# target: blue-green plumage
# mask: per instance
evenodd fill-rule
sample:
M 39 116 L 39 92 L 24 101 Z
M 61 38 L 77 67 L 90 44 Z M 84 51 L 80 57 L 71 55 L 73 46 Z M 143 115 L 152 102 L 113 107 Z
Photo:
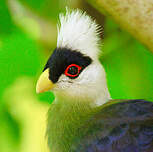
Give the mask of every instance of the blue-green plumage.
M 146 101 L 142 100 L 129 100 L 125 101 L 109 105 L 103 108 L 103 106 L 101 107 L 102 109 L 91 117 L 82 127 L 81 129 L 84 129 L 84 127 L 88 127 L 88 124 L 92 124 L 88 129 L 87 133 L 82 137 L 83 138 L 77 142 L 79 143 L 74 143 L 73 148 L 69 151 L 80 152 L 153 152 L 153 103 L 151 102 Z
M 48 134 L 49 140 L 49 145 L 51 150 L 55 148 L 55 152 L 59 150 L 63 152 L 153 152 L 153 102 L 146 101 L 142 100 L 125 100 L 121 101 L 113 100 L 99 107 L 92 108 L 87 104 L 83 104 L 81 103 L 77 105 L 68 103 L 63 104 L 55 103 L 51 108 L 49 114 Z

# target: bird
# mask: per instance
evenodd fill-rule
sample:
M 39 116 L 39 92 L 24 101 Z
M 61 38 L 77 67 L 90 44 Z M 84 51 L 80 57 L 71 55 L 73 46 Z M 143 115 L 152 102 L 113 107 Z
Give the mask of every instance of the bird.
M 41 93 L 47 91 L 53 91 L 55 98 L 48 112 L 47 126 L 46 133 L 50 152 L 153 152 L 153 102 L 145 100 L 135 99 L 130 100 L 126 99 L 122 100 L 116 99 L 112 99 L 108 89 L 105 69 L 99 59 L 101 52 L 100 46 L 101 42 L 100 37 L 100 27 L 95 20 L 84 12 L 78 9 L 70 10 L 67 9 L 65 14 L 61 13 L 59 16 L 58 32 L 57 41 L 57 46 L 49 58 L 36 84 L 36 92 Z

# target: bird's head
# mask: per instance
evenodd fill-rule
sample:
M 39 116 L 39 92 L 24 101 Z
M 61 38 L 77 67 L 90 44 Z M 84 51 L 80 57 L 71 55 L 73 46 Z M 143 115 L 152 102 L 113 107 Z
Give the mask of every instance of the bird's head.
M 38 80 L 36 90 L 38 93 L 51 90 L 58 96 L 66 97 L 72 99 L 72 98 L 77 100 L 81 98 L 85 99 L 98 100 L 103 97 L 103 100 L 107 100 L 110 96 L 108 91 L 105 76 L 105 72 L 101 64 L 98 59 L 99 51 L 99 28 L 97 24 L 90 17 L 83 13 L 79 10 L 71 11 L 71 12 L 67 10 L 66 15 L 60 14 L 60 24 L 58 28 L 57 48 L 54 51 L 48 60 L 43 72 Z

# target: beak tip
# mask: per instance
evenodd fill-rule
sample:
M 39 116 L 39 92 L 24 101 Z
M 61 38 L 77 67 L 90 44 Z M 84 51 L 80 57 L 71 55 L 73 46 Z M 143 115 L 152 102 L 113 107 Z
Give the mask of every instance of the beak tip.
M 49 69 L 46 69 L 41 75 L 38 80 L 36 86 L 36 92 L 37 94 L 45 92 L 51 90 L 54 86 L 51 80 L 49 80 Z
M 36 92 L 37 94 L 41 93 L 40 89 L 37 85 L 36 87 Z
M 37 89 L 36 92 L 38 95 L 40 93 Z

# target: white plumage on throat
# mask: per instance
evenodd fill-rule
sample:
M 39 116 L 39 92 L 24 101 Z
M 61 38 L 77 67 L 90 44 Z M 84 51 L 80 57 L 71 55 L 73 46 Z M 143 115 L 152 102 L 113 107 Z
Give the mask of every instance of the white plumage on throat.
M 64 14 L 60 14 L 59 19 L 60 19 L 60 23 L 58 27 L 58 34 L 57 43 L 57 47 L 64 47 L 72 49 L 72 50 L 76 50 L 86 55 L 91 57 L 91 58 L 95 59 L 98 57 L 99 49 L 99 40 L 100 42 L 99 33 L 99 27 L 91 17 L 90 17 L 85 13 L 77 9 L 78 10 L 71 11 L 67 10 L 65 16 Z

